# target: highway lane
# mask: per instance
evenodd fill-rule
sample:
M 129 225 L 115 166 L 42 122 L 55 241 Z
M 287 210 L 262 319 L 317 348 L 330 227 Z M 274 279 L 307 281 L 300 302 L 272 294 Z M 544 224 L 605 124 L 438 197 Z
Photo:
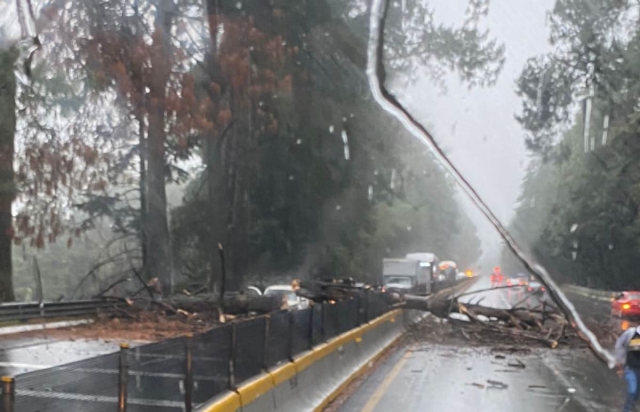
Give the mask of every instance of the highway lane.
M 516 411 L 520 412 L 557 411 L 565 412 L 619 410 L 625 393 L 625 384 L 587 349 L 555 349 L 535 348 L 525 352 L 496 352 L 494 346 L 462 346 L 459 341 L 440 344 L 424 341 L 419 341 L 399 348 L 372 373 L 337 410 L 341 412 L 432 411 Z M 508 289 L 492 289 L 488 278 L 480 278 L 468 288 L 466 292 L 479 292 L 462 297 L 462 301 L 469 303 L 478 302 L 496 308 L 509 308 L 526 296 L 526 290 Z M 593 305 L 587 301 L 580 301 L 578 310 L 600 317 L 606 305 Z M 537 306 L 547 297 L 533 297 L 528 305 Z
M 451 345 L 418 344 L 400 349 L 375 371 L 340 408 L 339 412 L 436 411 L 466 412 L 471 411 L 502 411 L 537 412 L 558 411 L 569 412 L 615 410 L 619 409 L 624 392 L 624 386 L 617 376 L 585 350 L 553 350 L 539 349 L 529 353 L 504 354 L 493 352 L 490 347 L 468 348 Z M 523 364 L 524 368 L 511 366 L 519 363 Z
M 482 305 L 490 307 L 505 309 L 510 307 L 509 302 L 507 299 L 507 291 L 503 289 L 498 289 L 492 288 L 492 285 L 488 276 L 482 276 L 467 289 L 464 293 L 469 295 L 461 297 L 459 301 L 466 303 L 473 303 L 480 302 Z M 468 294 L 468 293 L 476 292 L 472 294 Z

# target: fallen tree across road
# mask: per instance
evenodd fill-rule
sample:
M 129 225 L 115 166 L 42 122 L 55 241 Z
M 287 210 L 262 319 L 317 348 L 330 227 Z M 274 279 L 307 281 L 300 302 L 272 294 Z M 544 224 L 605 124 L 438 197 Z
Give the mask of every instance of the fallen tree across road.
M 428 312 L 439 318 L 458 324 L 462 328 L 468 330 L 467 334 L 477 334 L 480 330 L 495 335 L 507 336 L 520 341 L 535 341 L 555 349 L 559 344 L 571 342 L 576 335 L 567 318 L 554 304 L 544 299 L 540 300 L 532 307 L 530 302 L 534 297 L 541 298 L 541 292 L 528 293 L 510 308 L 499 308 L 482 305 L 483 296 L 473 301 L 473 295 L 487 292 L 500 293 L 503 288 L 496 288 L 468 291 L 473 279 L 465 280 L 451 287 L 442 290 L 432 296 L 420 296 L 390 292 L 368 286 L 359 286 L 349 279 L 344 280 L 310 281 L 295 281 L 293 287 L 298 295 L 316 302 L 332 302 L 361 297 L 366 293 L 378 293 L 391 305 Z M 464 296 L 468 302 L 462 302 L 460 298 Z
M 404 296 L 404 308 L 427 311 L 440 318 L 447 319 L 458 323 L 463 327 L 468 326 L 475 331 L 485 329 L 494 333 L 541 342 L 552 348 L 557 347 L 562 340 L 568 337 L 567 332 L 571 330 L 569 323 L 565 316 L 553 305 L 543 302 L 536 307 L 530 308 L 517 305 L 511 308 L 507 309 L 484 306 L 478 303 L 462 303 L 459 299 L 462 294 L 452 294 L 454 295 L 434 297 Z M 487 292 L 484 290 L 474 292 L 464 293 L 465 296 L 475 293 Z M 452 318 L 452 314 L 465 315 Z M 519 304 L 524 303 L 527 299 L 520 300 Z M 529 294 L 528 297 L 532 297 L 536 294 Z

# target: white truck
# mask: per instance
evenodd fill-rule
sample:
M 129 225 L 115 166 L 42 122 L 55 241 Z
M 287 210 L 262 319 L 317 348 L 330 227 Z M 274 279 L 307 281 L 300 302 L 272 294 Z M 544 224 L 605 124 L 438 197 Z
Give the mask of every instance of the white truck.
M 405 293 L 425 295 L 432 293 L 432 284 L 439 274 L 438 269 L 438 259 L 433 253 L 412 253 L 407 254 L 405 258 L 394 259 L 390 258 L 383 259 L 383 284 L 385 288 Z

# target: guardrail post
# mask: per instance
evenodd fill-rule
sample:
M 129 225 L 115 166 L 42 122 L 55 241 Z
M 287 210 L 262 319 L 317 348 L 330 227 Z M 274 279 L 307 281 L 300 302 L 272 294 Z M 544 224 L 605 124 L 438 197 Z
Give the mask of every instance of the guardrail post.
M 185 373 L 185 412 L 192 412 L 193 396 L 193 375 L 192 354 L 193 338 L 193 334 L 187 334 L 185 337 L 185 352 L 186 356 Z
M 119 381 L 118 404 L 118 412 L 126 412 L 127 406 L 127 395 L 128 377 L 129 361 L 128 363 L 129 343 L 120 343 L 119 370 Z
M 270 314 L 264 315 L 265 326 L 264 331 L 265 331 L 264 336 L 263 354 L 262 365 L 263 370 L 267 371 L 268 367 L 269 344 L 270 326 Z
M 308 337 L 308 345 L 307 349 L 311 349 L 313 346 L 313 341 L 314 321 L 314 313 L 315 311 L 313 306 L 310 306 L 309 315 Z
M 237 354 L 237 335 L 236 322 L 232 323 L 231 346 L 231 355 L 229 361 L 228 375 L 229 381 L 229 390 L 235 390 L 235 366 Z
M 364 301 L 365 303 L 363 311 L 363 318 L 365 323 L 369 323 L 369 317 L 370 297 L 369 290 L 365 288 L 364 295 Z
M 321 332 L 322 342 L 326 341 L 326 303 L 322 301 L 321 306 Z
M 293 311 L 289 311 L 288 314 L 288 324 L 289 328 L 288 341 L 288 346 L 287 351 L 289 360 L 293 361 L 293 346 L 294 324 L 294 315 Z
M 15 398 L 15 378 L 7 376 L 2 376 L 2 412 L 14 412 Z

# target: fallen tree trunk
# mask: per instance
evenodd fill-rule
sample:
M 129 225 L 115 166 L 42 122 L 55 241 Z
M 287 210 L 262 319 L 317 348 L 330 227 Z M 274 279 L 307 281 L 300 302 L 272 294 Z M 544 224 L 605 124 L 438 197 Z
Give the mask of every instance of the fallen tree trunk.
M 282 299 L 270 296 L 250 296 L 242 294 L 232 295 L 226 294 L 223 299 L 222 305 L 218 304 L 218 299 L 212 295 L 184 296 L 177 296 L 170 299 L 163 300 L 161 306 L 169 312 L 182 310 L 191 313 L 216 312 L 220 306 L 224 307 L 224 313 L 234 315 L 252 313 L 250 312 L 263 314 L 281 310 L 283 304 Z
M 451 313 L 458 313 L 468 316 L 469 322 L 460 321 L 455 323 L 472 325 L 479 328 L 502 334 L 534 340 L 544 343 L 553 349 L 558 346 L 558 341 L 563 337 L 567 322 L 565 318 L 552 307 L 547 306 L 540 310 L 532 310 L 520 307 L 508 309 L 488 307 L 476 304 L 465 304 L 458 302 L 457 297 L 440 297 L 440 298 L 404 295 L 404 308 L 409 309 L 427 311 L 440 318 L 449 319 Z M 559 330 L 557 337 L 552 338 L 554 330 Z M 546 322 L 553 323 L 548 327 L 544 327 Z
M 335 281 L 315 281 L 301 280 L 294 282 L 293 288 L 297 295 L 315 302 L 336 301 L 346 300 L 358 296 L 362 297 L 368 287 L 356 286 L 351 280 Z

